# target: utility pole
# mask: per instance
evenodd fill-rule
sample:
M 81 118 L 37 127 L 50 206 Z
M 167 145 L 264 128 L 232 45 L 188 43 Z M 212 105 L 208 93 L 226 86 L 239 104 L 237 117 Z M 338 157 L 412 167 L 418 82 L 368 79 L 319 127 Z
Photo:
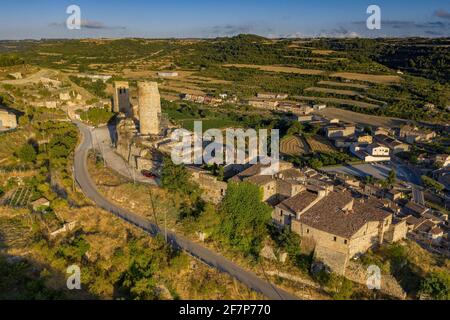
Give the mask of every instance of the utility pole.
M 165 209 L 165 216 L 164 214 L 165 224 L 165 232 L 164 230 L 165 234 L 165 242 L 168 243 L 167 232 L 167 212 Z

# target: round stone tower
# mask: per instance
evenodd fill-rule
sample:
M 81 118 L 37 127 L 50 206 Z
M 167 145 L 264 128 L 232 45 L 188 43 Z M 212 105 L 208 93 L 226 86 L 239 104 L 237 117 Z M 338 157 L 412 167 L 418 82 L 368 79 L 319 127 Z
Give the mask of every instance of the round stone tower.
M 159 95 L 158 84 L 155 82 L 138 82 L 138 98 L 139 110 L 140 132 L 143 135 L 156 135 L 160 134 L 161 106 L 160 93 Z

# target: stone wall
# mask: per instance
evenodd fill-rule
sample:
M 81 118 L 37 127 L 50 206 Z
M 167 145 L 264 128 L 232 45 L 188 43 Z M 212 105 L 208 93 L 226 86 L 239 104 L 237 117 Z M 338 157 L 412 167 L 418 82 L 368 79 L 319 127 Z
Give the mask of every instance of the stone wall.
M 399 299 L 404 299 L 407 297 L 405 292 L 392 275 L 388 274 L 381 274 L 381 286 L 380 291 L 383 293 Z M 367 285 L 368 275 L 369 277 L 367 266 L 364 266 L 359 263 L 350 260 L 347 265 L 347 268 L 345 273 L 345 277 L 353 281 L 362 285 Z
M 340 275 L 344 275 L 349 259 L 348 254 L 334 250 L 317 244 L 314 253 L 314 258 L 325 263 L 333 272 Z
M 408 227 L 406 223 L 406 219 L 395 224 L 392 224 L 389 229 L 386 233 L 385 236 L 385 240 L 390 243 L 392 243 L 397 242 L 406 238 L 408 231 Z
M 292 220 L 291 229 L 303 238 L 308 238 L 315 242 L 316 246 L 315 251 L 317 258 L 329 266 L 335 272 L 342 275 L 346 265 L 347 261 L 359 253 L 364 253 L 370 248 L 382 242 L 384 237 L 384 233 L 390 228 L 390 222 L 387 226 L 382 222 L 369 222 L 349 239 L 343 238 L 333 234 L 319 230 L 303 224 L 297 220 Z
M 202 199 L 205 201 L 210 202 L 215 204 L 219 204 L 222 200 L 226 193 L 227 187 L 227 183 L 220 181 L 214 176 L 209 173 L 209 172 L 197 170 L 190 170 L 191 174 L 191 179 L 199 185 L 203 192 L 202 195 Z

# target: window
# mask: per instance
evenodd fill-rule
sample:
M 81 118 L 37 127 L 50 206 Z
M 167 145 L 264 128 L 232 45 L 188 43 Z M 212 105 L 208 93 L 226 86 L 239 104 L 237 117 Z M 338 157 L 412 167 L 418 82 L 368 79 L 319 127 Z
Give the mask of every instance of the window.
M 334 237 L 334 241 L 336 242 L 337 241 L 337 237 Z
M 310 229 L 307 229 L 306 232 L 308 235 L 310 233 Z
M 348 244 L 348 240 L 344 240 L 344 244 Z

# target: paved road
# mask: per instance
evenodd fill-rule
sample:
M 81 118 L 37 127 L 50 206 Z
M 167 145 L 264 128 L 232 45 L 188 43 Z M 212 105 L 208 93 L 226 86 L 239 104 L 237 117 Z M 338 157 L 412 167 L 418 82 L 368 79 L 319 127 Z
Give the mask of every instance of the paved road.
M 93 147 L 100 152 L 105 160 L 106 165 L 121 175 L 129 179 L 130 180 L 145 184 L 158 185 L 156 181 L 152 179 L 146 178 L 140 171 L 136 169 L 131 167 L 121 156 L 117 154 L 112 146 L 111 130 L 113 130 L 112 127 L 106 126 L 90 130 L 93 141 Z
M 183 250 L 190 255 L 196 258 L 210 266 L 229 274 L 252 289 L 263 294 L 270 299 L 277 300 L 281 299 L 286 300 L 299 300 L 295 296 L 281 289 L 277 288 L 268 282 L 261 279 L 254 274 L 245 270 L 232 262 L 208 249 L 181 236 L 168 232 L 168 240 L 172 246 Z M 100 207 L 112 213 L 120 218 L 154 236 L 161 233 L 157 226 L 146 219 L 129 211 L 115 205 L 98 192 L 88 173 L 86 164 L 88 152 L 92 145 L 92 140 L 89 128 L 81 123 L 75 122 L 82 134 L 82 142 L 75 151 L 74 172 L 75 178 L 85 195 L 93 201 Z
M 13 85 L 22 85 L 30 83 L 38 83 L 42 77 L 46 78 L 50 78 L 58 74 L 55 70 L 42 69 L 26 78 L 14 80 L 6 80 L 0 81 L 0 83 L 8 84 Z

